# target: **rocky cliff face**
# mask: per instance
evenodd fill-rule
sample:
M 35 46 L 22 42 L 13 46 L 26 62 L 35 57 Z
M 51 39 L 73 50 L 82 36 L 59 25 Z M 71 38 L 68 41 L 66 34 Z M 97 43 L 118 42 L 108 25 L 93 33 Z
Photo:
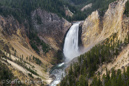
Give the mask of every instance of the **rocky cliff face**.
M 81 39 L 82 37 L 82 42 L 85 47 L 90 44 L 94 43 L 94 41 L 100 34 L 101 29 L 100 24 L 99 14 L 98 11 L 96 11 L 92 13 L 84 22 L 82 26 L 82 35 Z
M 129 29 L 127 29 L 128 25 L 127 26 L 127 17 L 126 20 L 125 19 L 123 15 L 125 6 L 125 2 L 126 4 L 127 0 L 119 0 L 117 1 L 116 1 L 110 4 L 108 9 L 103 17 L 99 15 L 99 12 L 97 11 L 93 12 L 84 22 L 82 26 L 82 35 L 81 37 L 83 45 L 85 48 L 90 45 L 94 45 L 107 38 L 113 34 L 114 33 L 118 33 L 118 39 L 122 40 L 126 36 L 128 31 L 129 31 Z M 124 23 L 125 21 L 126 21 L 126 23 Z
M 68 29 L 70 28 L 71 24 L 67 21 L 65 19 L 61 18 L 55 14 L 47 12 L 43 10 L 39 9 L 35 10 L 33 13 L 32 11 L 32 16 L 33 24 L 35 28 L 35 29 L 38 33 L 38 34 L 43 41 L 48 44 L 53 48 L 56 50 L 61 50 L 63 42 L 64 37 Z M 37 15 L 41 20 L 39 25 L 38 20 L 36 20 Z

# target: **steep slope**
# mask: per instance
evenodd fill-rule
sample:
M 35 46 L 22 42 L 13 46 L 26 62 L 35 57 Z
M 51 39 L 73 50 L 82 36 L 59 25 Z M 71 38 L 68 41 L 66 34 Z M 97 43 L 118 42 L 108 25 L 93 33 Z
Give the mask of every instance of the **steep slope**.
M 12 17 L 7 17 L 7 18 L 0 16 L 0 51 L 4 53 L 6 55 L 1 55 L 0 58 L 4 58 L 0 60 L 1 62 L 5 61 L 4 63 L 8 66 L 13 68 L 17 70 L 19 74 L 21 70 L 21 72 L 22 72 L 24 76 L 21 76 L 21 77 L 25 78 L 25 74 L 27 77 L 28 75 L 27 79 L 31 79 L 32 78 L 28 76 L 29 73 L 33 75 L 38 74 L 37 78 L 38 76 L 42 77 L 41 79 L 45 80 L 49 80 L 49 78 L 47 71 L 46 72 L 44 71 L 48 69 L 49 68 L 50 68 L 51 64 L 49 63 L 37 54 L 31 47 L 28 41 L 29 40 L 27 36 L 26 35 L 25 29 L 24 25 L 17 23 L 19 22 Z M 15 71 L 11 69 L 14 75 L 18 77 L 20 77 L 18 74 L 14 72 Z M 31 72 L 26 72 L 25 70 L 27 70 Z M 37 60 L 36 60 L 34 60 L 34 57 L 35 57 Z M 36 73 L 35 69 L 36 70 L 39 71 Z M 37 61 L 38 60 L 40 62 L 36 63 L 38 62 Z M 47 65 L 48 67 L 44 67 Z M 39 65 L 38 63 L 41 62 L 40 63 Z M 28 65 L 28 66 L 25 65 L 29 64 Z M 19 67 L 23 66 L 22 67 L 22 68 Z M 21 78 L 20 78 L 21 80 L 23 79 Z M 46 75 L 47 73 L 47 76 L 44 75 Z M 33 68 L 33 72 L 32 70 Z M 9 65 L 10 64 L 12 65 Z
M 70 28 L 71 24 L 67 21 L 64 19 L 57 16 L 56 14 L 50 13 L 40 9 L 38 9 L 32 12 L 32 22 L 35 28 L 35 29 L 38 33 L 38 34 L 42 40 L 46 42 L 48 44 L 53 48 L 56 50 L 62 50 L 62 48 L 64 36 L 67 30 Z M 38 20 L 34 19 L 38 16 L 40 19 L 41 17 L 41 22 L 39 25 Z
M 45 10 L 38 9 L 32 12 L 32 14 L 31 19 L 32 17 L 32 23 L 30 28 L 27 20 L 22 24 L 21 24 L 12 16 L 5 17 L 1 16 L 0 17 L 0 49 L 5 55 L 5 57 L 4 57 L 1 55 L 0 57 L 3 57 L 3 58 L 1 61 L 7 60 L 7 64 L 8 63 L 12 65 L 10 66 L 17 69 L 16 70 L 19 74 L 19 71 L 21 71 L 28 79 L 31 78 L 29 74 L 33 73 L 32 74 L 31 76 L 35 78 L 41 77 L 42 80 L 47 83 L 50 83 L 51 80 L 48 75 L 48 72 L 51 66 L 52 66 L 51 63 L 56 64 L 59 60 L 59 58 L 57 62 L 57 59 L 61 53 L 62 52 L 57 52 L 62 50 L 63 39 L 64 39 L 65 34 L 71 25 L 69 22 L 64 19 L 57 16 L 56 14 L 45 11 Z M 35 45 L 40 51 L 40 53 L 35 50 L 35 47 L 31 46 L 33 45 L 30 45 L 32 42 L 36 44 Z M 46 44 L 50 47 L 48 51 L 46 53 L 45 50 Z M 23 77 L 18 75 L 12 70 L 13 73 L 18 77 L 20 77 L 20 79 L 24 78 L 24 76 Z M 41 23 L 37 22 L 41 19 Z M 33 31 L 36 35 L 34 35 L 32 33 Z M 31 27 L 34 27 L 34 29 L 31 29 Z M 8 64 L 6 65 L 9 66 Z M 37 18 L 38 16 L 38 20 Z
M 0 20 L 0 51 L 5 55 L 0 55 L 0 61 L 9 67 L 12 72 L 15 76 L 21 80 L 24 79 L 31 80 L 33 81 L 37 79 L 42 80 L 45 85 L 50 83 L 52 79 L 50 78 L 49 77 L 49 71 L 52 66 L 51 64 L 56 64 L 61 61 L 62 56 L 62 52 L 61 52 L 63 45 L 63 41 L 65 34 L 71 25 L 68 21 L 61 17 L 65 17 L 65 11 L 64 7 L 65 3 L 59 0 L 54 1 L 52 0 L 39 0 L 41 1 L 29 0 L 30 1 L 23 0 L 18 2 L 18 0 L 4 0 L 6 1 L 0 0 L 0 15 L 1 13 Z M 71 6 L 66 4 L 66 8 L 67 7 L 71 7 Z M 39 84 L 35 84 L 31 86 L 34 86 Z M 71 8 L 74 9 L 74 8 L 75 7 Z
M 36 53 L 35 54 L 28 42 L 28 37 L 26 35 L 25 28 L 24 26 L 19 24 L 17 20 L 16 20 L 12 17 L 5 18 L 5 17 L 0 16 L 1 20 L 0 19 L 0 24 L 1 28 L 0 28 L 1 30 L 0 35 L 1 33 L 1 38 L 0 38 L 2 42 L 3 43 L 8 46 L 8 48 L 11 50 L 8 51 L 5 49 L 7 52 L 7 53 L 11 53 L 15 52 L 13 50 L 16 50 L 18 58 L 19 57 L 23 55 L 24 55 L 24 58 L 28 57 L 32 55 L 32 56 L 39 57 Z M 46 62 L 42 60 L 44 63 L 48 63 Z M 10 49 L 12 48 L 12 50 Z M 22 51 L 19 51 L 20 50 Z
M 93 12 L 84 22 L 82 26 L 82 37 L 81 37 L 83 45 L 85 46 L 83 47 L 86 47 L 93 44 L 94 43 L 96 44 L 101 41 L 107 38 L 113 34 L 114 33 L 118 33 L 118 39 L 122 39 L 120 40 L 124 39 L 125 35 L 127 35 L 128 31 L 128 29 L 124 28 L 122 28 L 122 23 L 124 20 L 123 21 L 123 16 L 125 4 L 127 0 L 122 0 L 114 2 L 109 5 L 109 9 L 106 12 L 104 16 L 105 17 L 102 17 L 100 16 L 98 11 Z

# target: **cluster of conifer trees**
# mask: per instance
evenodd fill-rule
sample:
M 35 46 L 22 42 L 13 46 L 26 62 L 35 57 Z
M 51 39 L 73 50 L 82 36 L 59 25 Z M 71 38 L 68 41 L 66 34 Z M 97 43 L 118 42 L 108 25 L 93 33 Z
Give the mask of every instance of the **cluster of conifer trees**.
M 93 81 L 92 82 L 91 86 L 129 86 L 129 67 L 127 67 L 127 71 L 126 72 L 124 68 L 123 71 L 124 69 L 123 73 L 120 69 L 116 71 L 113 69 L 112 69 L 110 73 L 110 71 L 106 71 L 106 75 L 104 74 L 102 78 L 102 80 L 101 80 L 99 75 L 98 74 L 99 77 L 94 77 Z
M 61 0 L 21 0 L 23 1 L 19 0 L 0 0 L 0 14 L 5 16 L 12 15 L 20 22 L 23 22 L 25 18 L 26 19 L 29 19 L 32 11 L 38 8 L 40 8 L 48 11 L 51 12 L 58 14 L 58 16 L 63 17 L 71 21 L 72 20 L 79 20 L 81 19 L 82 21 L 82 16 L 81 16 L 76 13 L 82 14 L 80 15 L 84 14 L 73 6 L 68 3 L 64 2 Z M 75 16 L 72 18 L 70 18 L 65 15 L 65 11 L 64 6 L 68 7 L 74 14 Z M 84 20 L 84 17 L 83 18 Z
M 74 63 L 70 66 L 69 70 L 66 76 L 62 81 L 60 85 L 63 86 L 88 86 L 88 79 L 92 77 L 94 77 L 95 71 L 100 67 L 98 66 L 104 64 L 102 63 L 107 63 L 111 62 L 113 58 L 117 58 L 117 57 L 121 51 L 122 49 L 122 47 L 126 47 L 129 42 L 129 34 L 126 38 L 124 42 L 124 43 L 118 40 L 119 41 L 115 41 L 116 37 L 117 37 L 117 33 L 115 34 L 114 34 L 110 37 L 106 39 L 103 43 L 99 44 L 94 47 L 88 52 L 83 55 L 82 54 L 79 58 L 78 56 L 78 62 Z M 108 72 L 107 75 L 104 77 L 106 86 L 120 86 L 118 85 L 112 85 L 111 79 L 113 79 L 109 77 Z M 95 78 L 92 83 L 91 86 L 100 86 L 102 85 L 102 81 L 99 79 Z M 117 77 L 121 75 L 116 74 L 116 75 L 112 76 L 116 79 L 116 82 L 113 82 L 113 83 L 117 84 L 119 83 L 116 83 L 117 81 Z M 118 82 L 122 84 L 124 82 L 122 81 L 120 82 Z M 122 74 L 121 77 L 118 78 L 122 79 Z M 128 86 L 126 82 L 125 84 L 127 86 Z
M 103 15 L 106 10 L 108 7 L 109 3 L 113 2 L 114 1 L 116 0 L 102 0 L 104 1 L 100 0 L 70 0 L 74 3 L 80 6 L 78 7 L 74 7 L 76 6 L 69 4 L 71 3 L 66 2 L 63 0 L 21 0 L 23 1 L 19 0 L 0 0 L 0 14 L 5 16 L 12 15 L 21 23 L 25 20 L 23 19 L 30 19 L 30 15 L 32 11 L 38 8 L 40 8 L 48 11 L 51 12 L 58 14 L 61 17 L 63 17 L 70 21 L 81 20 L 83 20 L 92 12 L 99 9 L 101 14 Z M 93 4 L 92 8 L 89 9 L 84 12 L 81 12 L 79 7 L 81 7 L 87 4 L 88 4 L 91 3 Z M 73 17 L 70 17 L 65 15 L 65 11 L 64 6 L 69 8 L 74 14 Z
M 86 16 L 90 15 L 93 11 L 98 10 L 99 10 L 101 16 L 103 16 L 106 10 L 107 10 L 110 3 L 116 1 L 116 0 L 66 0 L 68 1 L 74 3 L 75 5 L 76 6 L 81 9 L 83 7 L 86 5 L 91 4 L 92 2 L 92 7 L 88 9 L 87 9 L 83 12 Z M 65 1 L 67 1 L 65 0 L 63 0 Z
M 125 7 L 125 12 L 124 12 L 128 17 L 129 15 L 129 0 L 128 0 Z

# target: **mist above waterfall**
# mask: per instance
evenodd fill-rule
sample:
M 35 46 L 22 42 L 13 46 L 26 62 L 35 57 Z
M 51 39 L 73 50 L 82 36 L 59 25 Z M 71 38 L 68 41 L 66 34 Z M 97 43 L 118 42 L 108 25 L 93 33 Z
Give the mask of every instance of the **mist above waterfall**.
M 80 22 L 76 23 L 74 23 L 71 27 L 66 36 L 65 39 L 63 51 L 65 58 L 65 62 L 69 62 L 70 61 L 74 58 L 80 55 L 78 43 L 79 37 L 79 26 Z

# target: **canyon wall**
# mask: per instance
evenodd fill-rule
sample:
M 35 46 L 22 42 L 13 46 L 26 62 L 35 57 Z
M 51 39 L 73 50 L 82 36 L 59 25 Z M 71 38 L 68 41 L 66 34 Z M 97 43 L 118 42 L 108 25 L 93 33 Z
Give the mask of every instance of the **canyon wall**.
M 51 49 L 46 53 L 42 50 L 42 46 L 40 50 L 40 46 L 36 45 L 43 54 L 36 53 L 36 51 L 32 48 L 30 44 L 31 40 L 29 38 L 29 29 L 31 32 L 32 28 L 29 27 L 29 21 L 25 20 L 25 22 L 19 23 L 13 16 L 9 16 L 5 17 L 4 16 L 0 16 L 0 52 L 4 53 L 2 57 L 0 56 L 0 61 L 4 62 L 4 59 L 6 59 L 7 65 L 11 70 L 15 76 L 22 80 L 23 78 L 28 80 L 29 79 L 33 80 L 39 78 L 39 76 L 43 78 L 40 78 L 40 80 L 43 80 L 45 84 L 47 83 L 48 85 L 51 81 L 51 79 L 48 72 L 52 66 L 51 62 L 56 63 L 57 61 L 52 59 L 58 58 L 56 56 L 56 55 L 59 50 L 62 50 L 63 45 L 63 41 L 66 33 L 72 24 L 68 22 L 68 21 L 60 17 L 53 13 L 48 12 L 40 9 L 37 9 L 31 13 L 32 26 L 30 27 L 34 27 L 35 33 L 36 34 L 37 34 L 39 38 L 51 47 Z M 27 74 L 31 73 L 32 75 L 32 77 L 31 77 Z M 37 19 L 37 15 L 40 19 L 38 21 Z M 35 44 L 37 44 L 36 41 Z M 26 68 L 28 67 L 29 69 Z M 33 79 L 31 78 L 34 77 Z M 40 20 L 40 24 L 39 22 Z
M 38 9 L 33 12 L 32 13 L 32 20 L 34 21 L 32 21 L 36 31 L 37 31 L 39 36 L 44 42 L 48 44 L 53 48 L 56 50 L 62 50 L 63 43 L 64 37 L 68 29 L 70 28 L 71 24 L 72 23 L 70 23 L 66 20 L 65 19 L 58 16 L 56 14 L 45 11 L 45 10 Z M 41 23 L 39 24 L 37 23 L 36 16 L 39 16 L 41 19 Z
M 105 13 L 104 16 L 100 16 L 100 15 L 98 11 L 93 12 L 84 22 L 82 26 L 82 33 L 81 40 L 82 38 L 82 43 L 85 48 L 91 45 L 94 45 L 102 41 L 110 36 L 114 33 L 118 33 L 118 39 L 123 40 L 127 34 L 129 30 L 129 28 L 126 27 L 128 27 L 128 23 L 126 22 L 129 22 L 127 17 L 125 19 L 124 13 L 125 7 L 125 3 L 128 1 L 126 0 L 118 0 L 110 4 L 108 9 Z

